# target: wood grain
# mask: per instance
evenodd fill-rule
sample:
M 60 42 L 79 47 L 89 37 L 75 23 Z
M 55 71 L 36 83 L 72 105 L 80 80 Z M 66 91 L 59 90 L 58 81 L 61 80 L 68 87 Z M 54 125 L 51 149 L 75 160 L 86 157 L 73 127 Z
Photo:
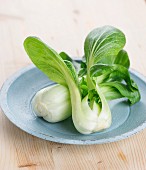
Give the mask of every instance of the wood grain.
M 55 0 L 31 0 L 27 1 L 23 0 L 1 0 L 0 3 L 0 87 L 6 78 L 19 69 L 31 63 L 23 49 L 23 42 L 27 35 L 36 35 L 58 51 L 65 51 L 72 56 L 83 56 L 83 42 L 88 32 L 93 28 L 104 25 L 112 25 L 120 28 L 126 34 L 127 40 L 126 48 L 129 53 L 131 61 L 131 67 L 142 73 L 146 77 L 146 4 L 145 0 L 110 0 L 112 1 L 104 0 L 101 1 L 97 0 L 87 1 L 89 0 L 59 0 L 61 1 Z M 13 125 L 4 115 L 0 110 L 0 170 L 75 170 L 128 170 L 146 170 L 146 130 L 144 130 L 138 134 L 128 139 L 109 144 L 86 146 L 79 146 L 60 144 L 42 140 L 27 134 Z

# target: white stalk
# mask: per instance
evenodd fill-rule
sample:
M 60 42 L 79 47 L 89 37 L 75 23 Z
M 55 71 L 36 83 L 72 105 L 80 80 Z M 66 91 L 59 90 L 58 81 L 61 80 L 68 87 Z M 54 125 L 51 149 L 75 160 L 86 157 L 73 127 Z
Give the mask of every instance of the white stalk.
M 42 117 L 47 121 L 50 122 L 58 122 L 63 120 L 71 116 L 71 104 L 69 91 L 67 87 L 58 84 L 56 85 L 57 84 L 50 86 L 43 89 L 36 93 L 36 94 L 33 99 L 32 104 L 34 110 L 37 116 Z
M 72 107 L 72 116 L 73 122 L 76 128 L 80 133 L 85 134 L 90 134 L 94 132 L 100 131 L 109 127 L 110 127 L 111 123 L 111 114 L 110 109 L 106 100 L 104 96 L 100 91 L 99 87 L 97 86 L 96 85 L 96 89 L 99 95 L 101 100 L 102 105 L 100 108 L 100 105 L 94 102 L 93 107 L 93 109 L 91 109 L 88 103 L 88 96 L 86 96 L 81 102 L 81 96 L 79 91 L 77 87 L 74 84 L 72 88 L 70 83 L 70 91 Z M 71 89 L 75 88 L 74 89 L 74 90 Z

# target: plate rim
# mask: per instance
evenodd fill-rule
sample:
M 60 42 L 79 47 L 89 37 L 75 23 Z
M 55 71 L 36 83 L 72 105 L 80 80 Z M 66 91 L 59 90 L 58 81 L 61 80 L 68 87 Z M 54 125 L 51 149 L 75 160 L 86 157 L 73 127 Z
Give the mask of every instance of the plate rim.
M 112 137 L 100 139 L 90 140 L 80 140 L 74 139 L 76 140 L 71 139 L 67 139 L 59 137 L 48 135 L 46 135 L 42 133 L 37 133 L 39 132 L 28 128 L 27 126 L 23 124 L 23 127 L 18 121 L 17 122 L 13 116 L 12 117 L 11 111 L 7 103 L 7 93 L 10 87 L 16 79 L 26 72 L 36 67 L 34 64 L 31 64 L 27 66 L 20 69 L 9 77 L 9 78 L 6 79 L 1 88 L 0 93 L 0 106 L 2 111 L 11 122 L 16 126 L 27 133 L 42 139 L 49 141 L 66 144 L 86 145 L 97 144 L 101 144 L 114 142 L 125 139 L 134 135 L 146 128 L 146 120 L 140 125 L 130 131 L 127 132 L 120 135 L 119 135 Z M 140 79 L 146 84 L 146 77 L 140 73 L 135 70 L 130 68 L 130 73 L 131 73 Z M 80 59 L 77 59 L 75 60 L 80 61 Z

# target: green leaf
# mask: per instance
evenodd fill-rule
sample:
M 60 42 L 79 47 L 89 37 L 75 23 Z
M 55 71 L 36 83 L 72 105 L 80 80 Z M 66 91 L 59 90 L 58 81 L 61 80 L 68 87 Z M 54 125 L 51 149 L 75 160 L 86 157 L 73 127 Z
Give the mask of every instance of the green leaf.
M 106 100 L 110 100 L 108 101 L 118 99 L 120 98 L 123 98 L 123 94 L 122 96 L 121 93 L 115 88 L 111 86 L 105 85 L 100 84 L 102 85 L 100 86 L 99 86 L 101 90 L 101 91 L 104 95 L 106 98 Z
M 81 63 L 80 62 L 80 67 L 81 67 L 78 74 L 79 77 L 82 77 L 87 74 L 87 67 L 85 59 L 85 57 L 83 57 Z
M 65 62 L 68 68 L 69 69 L 72 76 L 77 86 L 79 87 L 78 75 L 77 74 L 75 68 L 71 62 L 66 60 L 63 62 Z
M 24 43 L 24 47 L 28 55 L 34 64 L 43 72 L 53 81 L 63 85 L 66 85 L 67 87 L 67 81 L 68 79 L 72 79 L 74 82 L 78 82 L 77 81 L 73 75 L 76 73 L 72 73 L 70 69 L 68 68 L 63 60 L 58 53 L 51 48 L 49 47 L 39 39 L 36 37 L 29 37 L 25 39 Z
M 114 87 L 113 91 L 115 90 L 117 94 L 117 89 L 123 97 L 127 97 L 132 105 L 140 100 L 140 94 L 138 88 L 136 84 L 130 77 L 130 75 L 127 68 L 121 65 L 115 64 L 111 65 L 105 64 L 97 64 L 93 66 L 92 66 L 90 70 L 91 76 L 95 76 L 96 78 L 96 83 L 97 81 L 100 85 L 100 87 L 109 86 Z M 124 80 L 125 82 L 126 83 L 122 82 L 122 83 L 119 81 Z
M 87 37 L 85 41 L 84 47 L 85 55 L 88 67 L 90 67 L 94 64 L 96 63 L 104 57 L 116 56 L 119 52 L 121 50 L 122 50 L 126 42 L 125 35 L 118 29 L 111 26 L 102 26 L 104 27 L 97 28 L 90 32 Z
M 115 58 L 115 59 L 113 63 L 113 64 L 117 64 L 125 66 L 127 68 L 129 68 L 130 64 L 130 60 L 129 59 L 128 54 L 125 50 L 121 50 Z
M 121 65 L 117 64 L 110 65 L 106 64 L 97 64 L 93 66 L 92 66 L 90 70 L 90 75 L 92 76 L 96 76 L 94 77 L 106 74 L 107 79 L 105 80 L 107 81 L 111 81 L 124 80 L 131 89 L 133 88 L 138 89 L 136 84 L 135 84 L 133 80 L 131 80 L 130 75 L 127 68 Z
M 68 54 L 64 52 L 60 52 L 59 54 L 63 60 L 71 61 L 72 62 L 73 61 L 71 57 L 70 58 Z
M 86 96 L 88 95 L 88 91 L 87 82 L 85 78 L 83 76 L 80 80 L 80 86 L 82 97 L 82 99 Z
M 67 53 L 63 52 L 62 52 L 59 54 L 63 60 L 70 61 L 74 66 L 77 72 L 79 72 L 80 68 L 80 63 L 77 62 L 70 57 L 69 56 Z
M 129 68 L 130 64 L 130 59 L 129 61 L 128 53 L 124 50 L 120 50 L 118 54 L 115 56 L 106 56 L 101 59 L 101 61 L 100 59 L 98 63 L 105 64 L 111 64 L 109 65 L 113 64 L 117 64 L 125 66 L 127 68 Z
M 101 85 L 104 86 L 110 86 L 116 88 L 116 90 L 118 90 L 122 96 L 128 98 L 128 99 L 131 104 L 132 105 L 139 101 L 140 99 L 140 95 L 139 91 L 135 89 L 136 90 L 131 90 L 128 85 L 122 84 L 122 83 L 117 81 L 117 82 L 115 81 L 113 82 L 106 82 Z
M 81 68 L 78 74 L 79 77 L 82 77 L 87 74 L 87 69 L 85 68 Z

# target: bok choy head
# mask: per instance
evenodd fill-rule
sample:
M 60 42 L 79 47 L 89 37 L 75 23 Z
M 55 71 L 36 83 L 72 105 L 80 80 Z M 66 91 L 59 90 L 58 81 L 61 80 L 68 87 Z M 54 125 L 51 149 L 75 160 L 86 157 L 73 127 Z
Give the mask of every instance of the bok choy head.
M 32 105 L 35 112 L 37 116 L 42 117 L 47 121 L 52 123 L 61 121 L 71 116 L 71 104 L 69 92 L 68 88 L 65 86 L 57 84 L 54 84 L 45 88 L 44 88 L 37 92 L 32 101 Z

